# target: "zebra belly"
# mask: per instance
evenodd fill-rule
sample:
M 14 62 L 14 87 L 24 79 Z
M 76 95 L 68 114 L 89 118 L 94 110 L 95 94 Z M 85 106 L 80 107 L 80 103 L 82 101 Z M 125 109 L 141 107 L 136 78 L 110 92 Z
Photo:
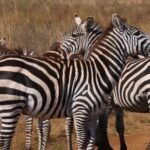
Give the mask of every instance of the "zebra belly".
M 35 106 L 35 102 L 32 96 L 30 94 L 28 97 L 28 104 L 24 110 L 23 113 L 32 117 L 40 118 L 45 119 L 59 118 L 70 117 L 71 115 L 71 111 L 70 113 L 69 105 L 67 106 L 66 107 L 67 103 L 64 103 L 64 101 L 57 99 L 51 100 L 49 99 L 45 100 L 41 99 L 37 99 L 36 103 L 38 104 L 36 105 Z M 43 104 L 45 105 L 42 105 Z
M 125 99 L 121 101 L 120 99 L 118 104 L 117 102 L 117 104 L 118 106 L 126 110 L 134 112 L 145 113 L 149 113 L 149 108 L 148 104 L 147 99 L 144 98 L 146 97 L 141 97 L 137 95 L 136 95 L 134 99 L 130 99 L 126 100 Z

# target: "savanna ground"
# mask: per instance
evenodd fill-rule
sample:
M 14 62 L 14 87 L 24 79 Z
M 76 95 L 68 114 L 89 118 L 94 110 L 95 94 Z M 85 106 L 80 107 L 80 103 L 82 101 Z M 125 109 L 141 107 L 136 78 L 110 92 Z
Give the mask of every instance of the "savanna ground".
M 85 18 L 89 16 L 93 16 L 99 23 L 105 27 L 110 22 L 112 13 L 117 13 L 123 17 L 127 18 L 128 22 L 140 28 L 144 31 L 148 33 L 150 32 L 150 4 L 149 0 L 43 0 L 0 0 L 0 37 L 5 36 L 8 40 L 8 47 L 13 48 L 19 47 L 26 48 L 29 50 L 36 50 L 37 54 L 42 54 L 43 51 L 48 50 L 50 46 L 54 41 L 58 41 L 65 31 L 68 31 L 74 24 L 74 14 L 78 13 L 81 18 Z M 126 113 L 125 116 L 126 131 L 125 133 L 129 149 L 130 150 L 144 150 L 146 145 L 149 140 L 150 119 L 149 114 L 144 114 Z M 53 119 L 52 122 L 52 131 L 50 139 L 48 145 L 47 149 L 56 150 L 67 150 L 64 127 L 65 119 Z M 22 117 L 16 130 L 16 134 L 13 141 L 12 150 L 20 150 L 24 149 L 24 139 L 25 135 L 24 130 L 24 121 Z M 115 150 L 119 149 L 117 134 L 116 134 L 114 126 L 114 117 L 113 114 L 110 118 L 109 129 L 109 133 L 110 141 Z M 33 150 L 36 150 L 38 142 L 34 123 L 33 142 Z M 74 136 L 74 146 L 76 146 L 75 135 Z
M 128 150 L 145 150 L 146 146 L 149 141 L 150 137 L 149 133 L 150 127 L 150 115 L 148 114 L 143 114 L 135 113 L 125 112 L 125 135 L 128 148 Z M 66 138 L 65 133 L 65 119 L 53 119 L 51 122 L 52 126 L 50 138 L 48 142 L 47 150 L 67 150 Z M 17 127 L 16 133 L 12 143 L 13 143 L 12 148 L 12 150 L 21 150 L 25 149 L 25 138 L 24 121 L 24 117 L 22 116 Z M 111 114 L 109 120 L 109 124 L 108 131 L 110 142 L 114 150 L 119 150 L 119 141 L 117 133 L 115 127 L 115 118 L 113 114 Z M 37 150 L 38 143 L 38 139 L 36 127 L 37 120 L 35 120 L 34 123 L 32 145 L 33 150 Z M 74 150 L 77 150 L 76 137 L 75 131 L 73 135 L 73 140 Z

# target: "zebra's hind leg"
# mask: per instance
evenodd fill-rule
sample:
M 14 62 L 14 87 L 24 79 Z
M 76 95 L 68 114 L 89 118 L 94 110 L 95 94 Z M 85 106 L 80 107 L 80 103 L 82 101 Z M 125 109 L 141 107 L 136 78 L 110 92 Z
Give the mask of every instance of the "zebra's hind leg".
M 2 113 L 6 114 L 1 117 L 1 121 L 0 136 L 0 149 L 3 150 L 8 150 L 10 149 L 11 141 L 15 131 L 16 125 L 18 121 L 18 119 L 20 115 L 21 114 L 17 112 L 11 113 L 4 112 Z M 11 110 L 12 112 L 14 111 L 12 110 Z
M 46 148 L 47 143 L 48 141 L 51 128 L 50 120 L 44 120 L 40 119 L 39 118 L 37 127 L 38 133 L 38 137 L 39 141 L 38 150 L 45 150 Z
M 65 128 L 66 130 L 66 136 L 67 140 L 68 150 L 73 150 L 72 141 L 73 125 L 73 118 L 69 117 L 67 117 L 66 122 Z
M 25 115 L 25 124 L 26 122 L 25 130 L 26 134 L 25 139 L 25 144 L 26 142 L 25 147 L 26 150 L 31 150 L 32 149 L 31 145 L 32 141 L 31 143 L 32 139 L 31 141 L 32 136 L 32 132 L 33 122 L 33 118 L 29 116 Z
M 124 126 L 123 113 L 123 109 L 119 107 L 115 107 L 114 110 L 115 110 L 116 120 L 116 129 L 119 135 L 120 145 L 120 150 L 127 150 L 127 147 L 125 142 L 124 131 Z
M 98 150 L 112 150 L 114 149 L 110 146 L 108 136 L 107 130 L 108 120 L 109 114 L 110 112 L 109 107 L 98 119 L 98 123 L 96 135 L 96 146 L 98 146 Z

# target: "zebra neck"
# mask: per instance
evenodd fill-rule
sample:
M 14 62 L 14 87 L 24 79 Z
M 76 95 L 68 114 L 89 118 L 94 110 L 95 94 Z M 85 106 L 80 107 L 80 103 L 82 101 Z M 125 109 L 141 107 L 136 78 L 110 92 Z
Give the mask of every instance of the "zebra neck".
M 83 41 L 79 43 L 81 43 L 79 46 L 79 50 L 81 54 L 82 52 L 85 58 L 86 58 L 90 52 L 92 48 L 93 47 L 94 47 L 102 33 L 100 32 L 96 32 L 92 33 L 86 36 L 86 38 L 82 40 Z
M 98 77 L 100 82 L 106 84 L 105 93 L 110 94 L 113 88 L 117 83 L 121 75 L 121 73 L 123 70 L 127 57 L 127 50 L 125 49 L 126 45 L 121 38 L 114 41 L 110 35 L 108 37 L 104 38 L 100 42 L 94 49 L 91 53 L 89 59 L 94 65 L 93 65 L 97 71 L 97 79 Z M 102 82 L 101 81 L 103 80 L 103 82 Z

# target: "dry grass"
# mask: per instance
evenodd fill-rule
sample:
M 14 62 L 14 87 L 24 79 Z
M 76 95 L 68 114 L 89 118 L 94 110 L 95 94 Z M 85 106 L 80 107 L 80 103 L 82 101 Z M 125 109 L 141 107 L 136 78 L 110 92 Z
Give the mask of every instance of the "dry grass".
M 111 14 L 116 12 L 122 16 L 126 17 L 129 22 L 143 29 L 144 31 L 149 32 L 150 30 L 150 4 L 148 0 L 120 0 L 122 1 L 116 0 L 82 0 L 84 1 L 78 0 L 27 0 L 0 0 L 0 37 L 5 36 L 9 39 L 9 47 L 19 47 L 17 46 L 25 47 L 30 50 L 34 49 L 41 54 L 44 50 L 48 50 L 52 43 L 60 38 L 64 32 L 68 30 L 74 23 L 74 15 L 76 12 L 83 18 L 88 16 L 92 16 L 104 26 L 107 25 L 111 18 Z M 51 149 L 56 150 L 66 150 L 66 144 L 64 126 L 64 119 L 52 121 L 52 131 L 51 138 L 49 146 L 51 145 Z M 126 134 L 131 134 L 135 132 L 140 132 L 141 126 L 149 124 L 150 120 L 146 114 L 142 115 L 142 117 L 138 115 L 134 115 L 130 113 L 126 113 Z M 18 125 L 17 131 L 15 137 L 13 141 L 12 149 L 20 150 L 24 148 L 24 122 L 22 118 Z M 116 134 L 113 123 L 113 117 L 111 117 L 109 129 L 110 135 Z M 35 125 L 34 126 L 33 145 L 34 149 L 37 149 L 37 145 L 38 141 L 36 134 Z
M 100 0 L 91 0 L 87 2 L 86 0 L 81 1 L 79 0 L 46 0 L 45 1 L 39 0 L 0 0 L 0 19 L 1 17 L 0 26 L 0 36 L 6 36 L 9 40 L 9 47 L 15 47 L 19 46 L 37 50 L 39 52 L 49 49 L 49 46 L 55 41 L 66 31 L 74 24 L 74 14 L 77 12 L 80 16 L 84 18 L 88 16 L 92 16 L 102 24 L 105 26 L 109 22 L 111 18 L 111 14 L 116 12 L 121 15 L 127 18 L 131 24 L 135 24 L 141 28 L 146 31 L 150 31 L 149 25 L 150 21 L 150 15 L 149 17 L 150 9 L 150 4 L 145 3 L 139 4 L 133 2 L 135 1 L 130 1 L 134 4 L 128 5 L 129 1 L 121 0 L 126 3 L 120 4 L 120 0 L 114 0 L 110 1 L 106 0 L 98 1 Z

